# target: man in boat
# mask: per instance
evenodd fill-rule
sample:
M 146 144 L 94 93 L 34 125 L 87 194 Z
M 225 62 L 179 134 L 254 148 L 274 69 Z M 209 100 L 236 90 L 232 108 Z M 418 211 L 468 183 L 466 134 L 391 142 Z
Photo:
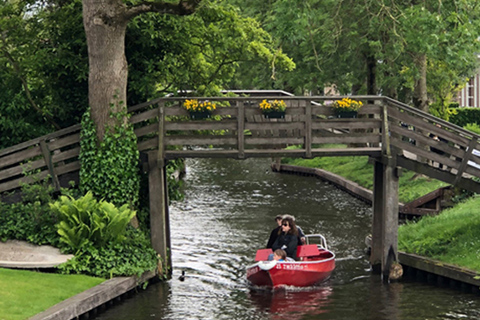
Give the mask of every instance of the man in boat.
M 278 236 L 279 233 L 281 229 L 281 225 L 283 217 L 282 215 L 277 215 L 274 220 L 276 221 L 277 225 L 277 227 L 271 231 L 270 237 L 269 237 L 266 248 L 272 248 L 273 245 Z

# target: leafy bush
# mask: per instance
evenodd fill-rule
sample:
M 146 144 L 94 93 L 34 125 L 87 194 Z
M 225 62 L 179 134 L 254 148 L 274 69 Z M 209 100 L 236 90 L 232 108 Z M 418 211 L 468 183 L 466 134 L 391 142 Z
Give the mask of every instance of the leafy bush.
M 89 243 L 96 247 L 100 247 L 110 242 L 114 243 L 119 243 L 125 239 L 124 234 L 127 226 L 130 221 L 135 215 L 135 211 L 130 210 L 127 203 L 118 209 L 111 203 L 102 200 L 98 202 L 89 191 L 86 195 L 76 200 L 74 198 L 66 196 L 61 196 L 59 200 L 49 206 L 58 215 L 59 223 L 57 224 L 60 241 L 67 245 L 67 249 L 78 251 L 85 245 Z
M 119 243 L 111 242 L 100 248 L 93 246 L 90 242 L 81 248 L 73 258 L 58 267 L 62 273 L 69 274 L 79 273 L 106 278 L 118 276 L 124 276 L 139 275 L 148 270 L 153 270 L 157 267 L 158 259 L 156 252 L 151 247 L 150 242 L 142 232 L 128 225 L 125 242 Z
M 24 240 L 38 245 L 49 244 L 56 246 L 59 244 L 59 239 L 55 225 L 57 221 L 56 215 L 50 211 L 49 203 L 53 198 L 54 190 L 47 181 L 41 181 L 36 184 L 22 186 L 22 201 L 18 203 L 8 204 L 0 202 L 0 241 L 13 240 Z
M 139 157 L 139 152 L 137 146 L 137 140 L 132 126 L 128 123 L 124 123 L 123 117 L 127 117 L 126 113 L 118 113 L 117 116 L 123 124 L 112 128 L 107 128 L 103 141 L 98 141 L 94 124 L 91 117 L 89 109 L 84 115 L 82 121 L 81 142 L 80 140 L 81 150 L 79 158 L 81 163 L 80 174 L 80 189 L 84 194 L 91 190 L 95 197 L 100 198 L 119 206 L 127 203 L 135 207 L 138 203 L 140 180 L 138 167 Z
M 480 109 L 478 108 L 467 107 L 464 107 L 460 108 L 452 109 L 456 111 L 455 115 L 452 113 L 449 118 L 448 121 L 461 127 L 463 127 L 470 123 L 480 123 Z

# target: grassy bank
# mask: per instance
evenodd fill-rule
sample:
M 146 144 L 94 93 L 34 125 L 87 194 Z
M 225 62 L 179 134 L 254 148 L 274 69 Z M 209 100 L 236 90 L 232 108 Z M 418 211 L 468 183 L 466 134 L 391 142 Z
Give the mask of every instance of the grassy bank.
M 103 282 L 105 279 L 81 275 L 65 275 L 44 273 L 22 270 L 13 270 L 0 268 L 0 309 L 0 319 L 5 320 L 23 320 L 41 312 L 56 304 Z
M 294 159 L 286 158 L 282 160 L 282 163 L 299 166 L 323 169 L 341 176 L 355 182 L 360 185 L 371 190 L 373 189 L 373 164 L 368 163 L 368 157 L 352 156 L 347 157 L 325 157 L 310 159 Z M 413 172 L 404 169 L 399 180 L 399 201 L 405 203 L 412 201 L 439 188 L 447 185 L 446 183 L 424 176 L 418 176 Z
M 399 250 L 432 258 L 443 262 L 460 266 L 480 272 L 480 261 L 478 258 L 480 254 L 480 217 L 478 211 L 480 204 L 480 197 L 475 196 L 457 205 L 453 208 L 442 211 L 441 215 L 424 217 L 416 223 L 410 222 L 400 226 L 398 236 Z

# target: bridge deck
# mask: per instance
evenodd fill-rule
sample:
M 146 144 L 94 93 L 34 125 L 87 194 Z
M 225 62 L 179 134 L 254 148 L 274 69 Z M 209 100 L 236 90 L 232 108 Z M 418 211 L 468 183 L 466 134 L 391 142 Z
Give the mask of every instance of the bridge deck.
M 138 138 L 138 147 L 141 152 L 157 151 L 160 159 L 222 157 L 240 159 L 260 157 L 295 157 L 310 158 L 328 156 L 366 156 L 420 173 L 480 193 L 480 184 L 471 178 L 480 176 L 480 153 L 479 136 L 461 128 L 386 97 L 366 96 L 352 97 L 365 103 L 355 119 L 337 118 L 329 102 L 342 97 L 281 97 L 287 104 L 285 116 L 279 119 L 265 118 L 258 107 L 263 99 L 279 99 L 275 97 L 258 97 L 207 98 L 218 105 L 211 118 L 202 120 L 192 120 L 182 105 L 184 98 L 167 98 L 159 99 L 130 108 L 132 125 Z M 68 179 L 77 174 L 80 167 L 79 156 L 80 125 L 76 125 L 0 151 L 0 193 L 18 189 L 21 183 L 30 183 L 50 176 L 55 188 L 68 187 Z M 25 174 L 25 172 L 39 172 L 34 176 Z

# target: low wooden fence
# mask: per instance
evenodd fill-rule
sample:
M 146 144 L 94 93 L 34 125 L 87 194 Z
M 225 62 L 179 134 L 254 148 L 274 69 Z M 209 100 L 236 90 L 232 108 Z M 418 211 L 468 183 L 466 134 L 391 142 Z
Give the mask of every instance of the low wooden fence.
M 343 97 L 281 97 L 287 104 L 285 117 L 280 119 L 264 118 L 258 104 L 265 99 L 279 99 L 279 97 L 265 97 L 207 98 L 218 105 L 210 119 L 192 120 L 182 106 L 185 98 L 163 98 L 129 108 L 131 122 L 138 138 L 139 151 L 159 150 L 158 155 L 163 160 L 193 157 L 224 157 L 242 159 L 253 157 L 296 157 L 311 158 L 321 156 L 342 156 L 353 155 L 373 157 L 381 161 L 394 161 L 396 165 L 454 184 L 479 192 L 478 184 L 471 177 L 480 177 L 480 147 L 477 142 L 480 136 L 389 98 L 372 96 L 358 96 L 353 98 L 365 102 L 356 119 L 337 118 L 329 105 L 333 100 Z M 39 179 L 50 177 L 55 188 L 68 187 L 68 181 L 77 175 L 80 166 L 79 157 L 80 126 L 76 125 L 56 132 L 0 151 L 0 193 L 16 190 L 24 183 L 31 183 Z M 442 163 L 443 170 L 435 167 L 435 163 Z

